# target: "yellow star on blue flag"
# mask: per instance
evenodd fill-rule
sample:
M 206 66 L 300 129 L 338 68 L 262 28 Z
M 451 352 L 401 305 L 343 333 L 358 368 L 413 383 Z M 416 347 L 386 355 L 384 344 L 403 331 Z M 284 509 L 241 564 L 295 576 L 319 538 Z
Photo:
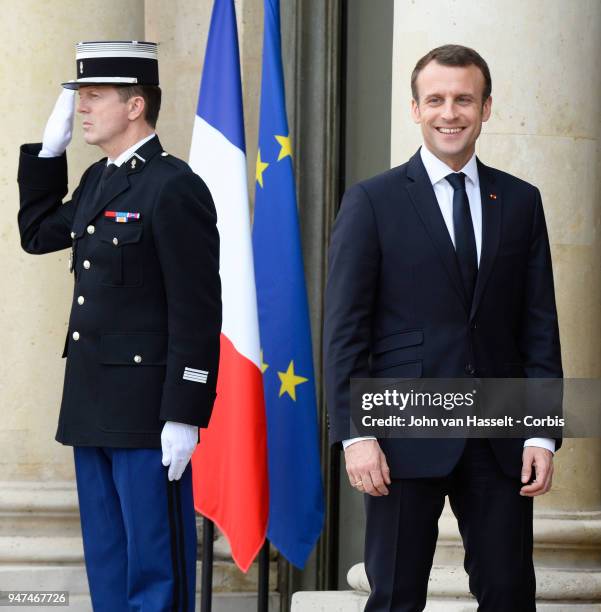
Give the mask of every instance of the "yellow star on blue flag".
M 277 372 L 281 382 L 279 393 L 279 398 L 286 392 L 296 402 L 296 386 L 303 383 L 307 382 L 308 378 L 296 375 L 294 368 L 294 361 L 291 360 L 286 372 Z
M 257 152 L 256 169 L 256 180 L 263 189 L 263 173 L 269 165 L 269 163 L 266 163 L 261 160 L 261 153 L 259 148 Z
M 279 143 L 281 147 L 280 151 L 278 155 L 277 161 L 281 160 L 288 156 L 292 157 L 292 153 L 290 136 L 285 136 L 275 135 L 275 140 Z

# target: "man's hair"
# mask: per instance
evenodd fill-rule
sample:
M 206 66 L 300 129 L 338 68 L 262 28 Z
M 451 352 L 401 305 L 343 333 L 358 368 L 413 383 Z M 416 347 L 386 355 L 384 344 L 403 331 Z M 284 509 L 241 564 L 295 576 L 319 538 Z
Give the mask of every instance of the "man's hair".
M 141 96 L 145 102 L 144 119 L 152 128 L 156 128 L 161 102 L 161 90 L 159 86 L 143 85 L 125 85 L 117 87 L 118 94 L 122 102 L 126 102 L 131 98 L 137 96 Z
M 411 87 L 413 99 L 419 103 L 419 97 L 417 86 L 417 79 L 419 74 L 432 60 L 444 66 L 463 67 L 474 65 L 479 68 L 484 78 L 485 83 L 483 93 L 482 104 L 491 96 L 492 84 L 489 68 L 485 60 L 473 49 L 460 45 L 449 45 L 451 44 L 438 47 L 430 51 L 418 61 L 411 75 Z

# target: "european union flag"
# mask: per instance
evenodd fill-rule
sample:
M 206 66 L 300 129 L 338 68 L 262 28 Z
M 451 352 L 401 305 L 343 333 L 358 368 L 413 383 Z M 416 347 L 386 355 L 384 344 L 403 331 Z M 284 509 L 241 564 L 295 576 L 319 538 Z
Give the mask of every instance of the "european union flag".
M 256 189 L 253 234 L 253 246 L 266 407 L 270 496 L 268 538 L 288 560 L 298 567 L 303 567 L 322 529 L 324 510 L 323 491 L 319 455 L 316 400 L 310 326 L 299 229 L 292 159 L 293 154 L 285 108 L 285 95 L 281 52 L 279 0 L 264 0 L 264 35 L 259 140 L 256 168 Z

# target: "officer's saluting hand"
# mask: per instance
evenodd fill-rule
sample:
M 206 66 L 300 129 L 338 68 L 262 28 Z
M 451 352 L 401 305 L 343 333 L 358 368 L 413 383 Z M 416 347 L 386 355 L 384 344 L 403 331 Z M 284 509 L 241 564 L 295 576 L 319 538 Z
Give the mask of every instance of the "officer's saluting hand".
M 45 128 L 43 136 L 42 148 L 39 154 L 40 157 L 56 157 L 60 156 L 64 153 L 71 141 L 73 130 L 75 103 L 75 90 L 67 89 L 63 88 L 59 95 Z

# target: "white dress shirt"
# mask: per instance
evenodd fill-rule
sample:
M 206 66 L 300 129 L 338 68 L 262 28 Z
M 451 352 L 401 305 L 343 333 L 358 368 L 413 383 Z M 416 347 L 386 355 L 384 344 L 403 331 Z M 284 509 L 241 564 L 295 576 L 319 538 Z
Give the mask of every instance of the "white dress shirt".
M 455 171 L 429 151 L 425 145 L 420 148 L 420 155 L 431 183 L 444 220 L 451 239 L 455 246 L 455 238 L 453 216 L 453 199 L 454 189 L 444 178 Z M 480 262 L 482 243 L 482 206 L 479 179 L 475 152 L 470 159 L 460 171 L 466 175 L 465 185 L 468 198 L 475 237 L 478 266 Z M 530 438 L 525 441 L 524 446 L 534 446 L 544 448 L 555 453 L 555 440 L 546 438 Z M 370 436 L 346 439 L 342 443 L 345 449 L 350 445 L 356 442 L 367 439 L 376 439 Z

